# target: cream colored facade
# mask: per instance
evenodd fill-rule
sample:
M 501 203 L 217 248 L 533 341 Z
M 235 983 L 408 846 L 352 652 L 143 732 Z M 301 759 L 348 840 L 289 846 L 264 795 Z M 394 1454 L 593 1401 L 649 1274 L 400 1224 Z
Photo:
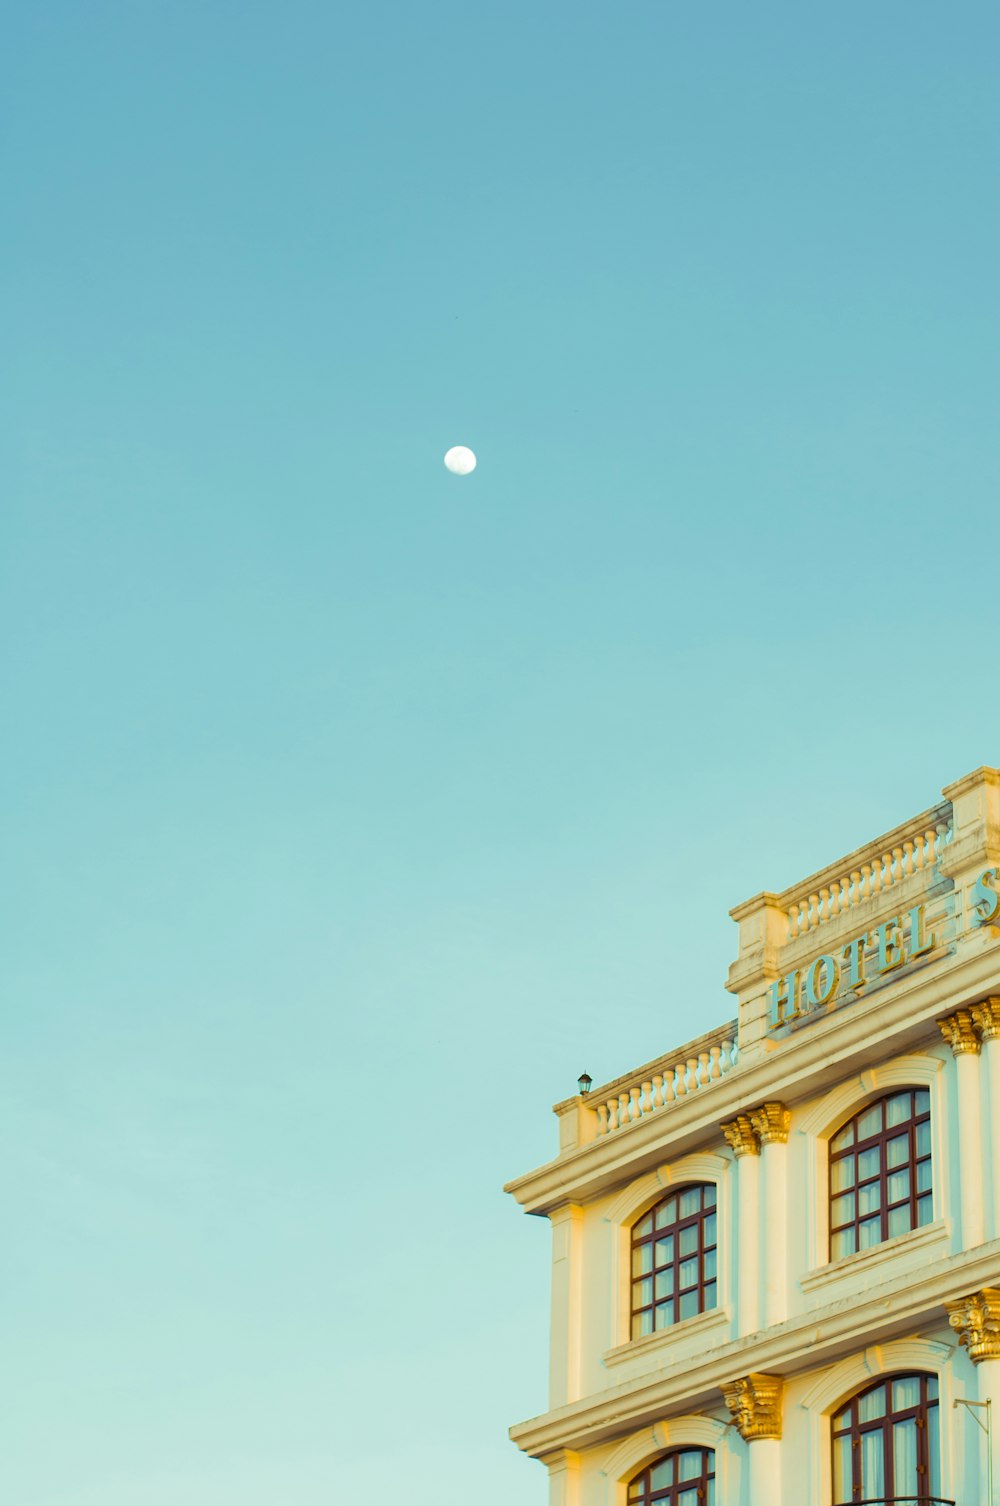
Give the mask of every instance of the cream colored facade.
M 511 1429 L 513 1441 L 548 1467 L 551 1506 L 624 1506 L 638 1473 L 676 1447 L 712 1450 L 717 1506 L 834 1506 L 831 1424 L 835 1413 L 880 1376 L 916 1374 L 937 1378 L 940 1499 L 966 1506 L 1000 1506 L 1000 771 L 985 767 L 945 788 L 943 802 L 781 894 L 762 893 L 732 910 L 740 941 L 727 986 L 738 1002 L 736 1019 L 616 1081 L 556 1105 L 560 1146 L 555 1159 L 507 1186 L 526 1211 L 548 1217 L 553 1227 L 550 1410 Z M 927 1221 L 857 1252 L 830 1260 L 830 1140 L 858 1111 L 904 1087 L 929 1093 L 933 1208 Z M 643 1337 L 631 1337 L 632 1229 L 671 1187 L 712 1185 L 718 1204 L 717 1305 Z

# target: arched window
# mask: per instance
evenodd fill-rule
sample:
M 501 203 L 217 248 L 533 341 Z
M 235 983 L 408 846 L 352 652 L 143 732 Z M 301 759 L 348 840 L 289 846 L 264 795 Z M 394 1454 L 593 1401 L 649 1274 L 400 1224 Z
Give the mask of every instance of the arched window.
M 714 1506 L 714 1452 L 709 1449 L 677 1449 L 663 1456 L 634 1477 L 628 1487 L 628 1506 Z
M 835 1506 L 850 1506 L 854 1502 L 905 1500 L 930 1503 L 941 1500 L 938 1437 L 938 1390 L 936 1377 L 924 1373 L 887 1377 L 857 1394 L 834 1416 L 832 1424 L 834 1495 Z
M 932 1184 L 929 1092 L 925 1089 L 904 1089 L 872 1103 L 841 1128 L 830 1140 L 830 1258 L 836 1260 L 932 1221 Z
M 717 1236 L 716 1187 L 712 1184 L 698 1184 L 670 1193 L 632 1227 L 631 1335 L 633 1339 L 668 1327 L 680 1321 L 717 1306 Z

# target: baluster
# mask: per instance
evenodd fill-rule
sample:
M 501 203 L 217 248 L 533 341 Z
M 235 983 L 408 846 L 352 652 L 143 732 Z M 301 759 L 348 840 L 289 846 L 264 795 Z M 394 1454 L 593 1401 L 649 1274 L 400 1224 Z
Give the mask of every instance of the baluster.
M 850 874 L 849 881 L 849 890 L 851 897 L 851 905 L 856 907 L 862 898 L 861 879 L 861 875 L 860 871 L 856 870 Z
M 599 1137 L 607 1134 L 609 1130 L 608 1117 L 608 1107 L 604 1102 L 597 1105 L 598 1128 L 597 1132 Z
M 904 875 L 904 855 L 902 846 L 898 846 L 893 849 L 892 858 L 893 867 L 892 868 L 894 882 L 900 882 Z
M 672 1067 L 664 1074 L 663 1089 L 664 1104 L 668 1105 L 674 1102 L 676 1097 L 675 1086 L 675 1073 Z
M 687 1084 L 684 1070 L 682 1066 L 678 1066 L 675 1070 L 675 1079 L 674 1086 L 675 1096 L 678 1098 L 684 1097 L 687 1092 Z
M 915 869 L 920 871 L 924 868 L 925 862 L 925 844 L 923 834 L 919 833 L 914 837 L 914 861 Z
M 937 855 L 936 850 L 937 834 L 935 828 L 931 827 L 924 833 L 925 845 L 925 866 L 932 868 L 935 864 Z
M 653 1094 L 653 1086 L 652 1081 L 644 1081 L 641 1085 L 641 1106 L 643 1115 L 647 1115 L 652 1111 L 653 1105 L 652 1092 Z
M 629 1107 L 630 1101 L 628 1093 L 620 1093 L 618 1100 L 619 1105 L 618 1120 L 619 1128 L 625 1127 L 629 1121 Z
M 861 898 L 868 899 L 871 893 L 872 864 L 866 863 L 861 866 Z
M 640 1099 L 641 1089 L 637 1086 L 630 1089 L 630 1096 L 631 1102 L 629 1108 L 629 1117 L 630 1121 L 635 1121 L 641 1118 L 641 1108 Z
M 903 844 L 904 857 L 903 860 L 903 870 L 906 875 L 911 875 L 914 871 L 914 844 L 912 840 L 906 840 Z
M 663 1086 L 664 1080 L 662 1074 L 654 1074 L 652 1081 L 653 1094 L 652 1095 L 652 1107 L 654 1110 L 663 1107 L 664 1100 L 663 1095 Z
M 825 887 L 821 887 L 819 894 L 820 902 L 818 916 L 819 920 L 826 920 L 829 916 L 829 903 L 830 893 L 829 889 Z
M 717 1044 L 710 1047 L 710 1053 L 709 1078 L 714 1081 L 718 1079 L 721 1075 L 722 1070 L 720 1062 L 721 1052 L 721 1047 Z
M 952 830 L 948 823 L 944 822 L 936 823 L 936 830 L 938 838 L 937 847 L 939 855 L 941 850 L 951 838 L 952 834 Z
M 698 1062 L 696 1058 L 690 1058 L 687 1062 L 687 1072 L 691 1091 L 696 1091 L 700 1086 L 698 1074 Z
M 729 1070 L 732 1064 L 732 1054 L 733 1042 L 728 1039 L 724 1039 L 721 1044 L 722 1046 L 719 1064 L 721 1073 L 724 1074 Z
M 608 1121 L 609 1132 L 618 1129 L 618 1103 L 617 1099 L 611 1099 L 607 1101 Z
M 879 895 L 882 885 L 882 859 L 877 859 L 872 867 L 872 895 Z
M 829 912 L 831 918 L 840 914 L 840 882 L 837 881 L 832 885 Z
M 710 1053 L 706 1051 L 699 1053 L 699 1071 L 700 1081 L 702 1086 L 706 1085 L 711 1081 L 710 1064 Z
M 793 940 L 798 936 L 799 932 L 798 905 L 794 905 L 787 911 L 788 926 L 787 937 L 789 941 Z
M 820 913 L 820 896 L 817 894 L 811 894 L 808 898 L 810 921 L 813 926 L 818 925 L 821 918 Z

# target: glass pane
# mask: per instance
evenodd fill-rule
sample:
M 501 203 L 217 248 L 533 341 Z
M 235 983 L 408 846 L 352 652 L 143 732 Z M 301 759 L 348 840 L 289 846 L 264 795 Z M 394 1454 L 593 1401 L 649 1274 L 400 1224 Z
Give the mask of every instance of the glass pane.
M 653 1315 L 651 1310 L 647 1310 L 633 1317 L 632 1322 L 632 1340 L 653 1332 Z
M 641 1276 L 650 1272 L 652 1268 L 652 1245 L 647 1243 L 634 1249 L 632 1253 L 632 1276 Z
M 886 1127 L 890 1128 L 908 1121 L 911 1116 L 911 1095 L 908 1090 L 894 1095 L 886 1101 L 885 1107 L 886 1117 Z
M 689 1255 L 698 1251 L 698 1225 L 696 1224 L 681 1229 L 679 1235 L 679 1255 Z
M 643 1218 L 639 1223 L 634 1226 L 634 1234 L 639 1237 L 651 1233 L 653 1226 L 653 1216 L 651 1212 Z
M 659 1331 L 673 1325 L 674 1317 L 674 1307 L 672 1301 L 662 1303 L 658 1304 L 655 1310 L 656 1316 L 656 1330 Z
M 932 1194 L 928 1193 L 918 1198 L 918 1203 L 917 1226 L 920 1227 L 930 1223 L 933 1219 L 932 1200 Z
M 653 1298 L 653 1282 L 649 1277 L 633 1283 L 633 1293 L 632 1302 L 633 1310 L 649 1305 Z
M 674 1289 L 674 1273 L 672 1267 L 657 1274 L 655 1280 L 655 1295 L 658 1300 L 672 1298 Z
M 855 1193 L 848 1193 L 834 1199 L 831 1205 L 831 1226 L 835 1227 L 853 1221 L 855 1214 Z
M 917 1188 L 918 1192 L 930 1191 L 932 1183 L 932 1168 L 930 1160 L 918 1163 L 917 1168 Z
M 674 1237 L 671 1235 L 664 1239 L 657 1240 L 655 1247 L 656 1254 L 655 1263 L 658 1268 L 671 1263 L 674 1258 Z
M 863 1181 L 875 1177 L 879 1174 L 881 1161 L 880 1147 L 874 1146 L 858 1154 L 858 1180 Z
M 679 1305 L 680 1309 L 680 1319 L 684 1319 L 695 1315 L 699 1312 L 699 1299 L 697 1290 L 686 1293 L 681 1296 Z
M 910 1206 L 908 1202 L 889 1210 L 888 1223 L 888 1237 L 893 1237 L 907 1232 L 913 1227 Z
M 930 1094 L 928 1089 L 918 1089 L 915 1094 L 915 1113 L 918 1117 L 929 1112 L 930 1106 Z
M 846 1148 L 854 1143 L 854 1128 L 853 1124 L 848 1124 L 831 1139 L 830 1146 L 831 1153 L 835 1153 Z
M 886 1163 L 889 1168 L 897 1167 L 906 1164 L 909 1158 L 909 1136 L 907 1132 L 888 1140 L 886 1147 Z
M 831 1260 L 836 1260 L 856 1252 L 855 1229 L 851 1227 L 833 1234 L 831 1238 Z
M 920 1381 L 918 1376 L 908 1376 L 892 1381 L 892 1407 L 895 1412 L 905 1411 L 915 1407 L 919 1404 L 920 1396 Z
M 697 1488 L 690 1488 L 679 1491 L 675 1497 L 677 1506 L 701 1506 L 699 1499 L 699 1493 Z
M 717 1273 L 717 1254 L 714 1249 L 707 1252 L 704 1257 L 704 1273 L 706 1281 L 714 1279 Z
M 937 1407 L 932 1407 L 927 1414 L 926 1441 L 928 1456 L 929 1490 L 932 1497 L 939 1496 L 941 1490 Z M 934 1393 L 936 1396 L 936 1379 L 934 1385 Z
M 707 1497 L 706 1506 L 715 1506 L 715 1498 L 714 1477 L 709 1479 L 707 1490 Z
M 700 1482 L 703 1470 L 702 1450 L 688 1450 L 679 1454 L 677 1462 L 677 1479 L 680 1484 L 692 1481 Z
M 857 1120 L 857 1140 L 862 1142 L 881 1132 L 882 1128 L 882 1103 L 877 1103 L 864 1112 Z
M 703 1242 L 705 1246 L 715 1245 L 717 1241 L 717 1221 L 715 1213 L 706 1216 L 703 1225 Z
M 860 1187 L 858 1194 L 858 1208 L 861 1215 L 871 1214 L 879 1211 L 881 1206 L 881 1189 L 879 1181 L 875 1181 Z
M 861 1435 L 860 1459 L 861 1467 L 861 1498 L 879 1497 L 885 1495 L 884 1443 L 882 1429 L 878 1429 Z
M 697 1286 L 699 1279 L 699 1261 L 696 1257 L 682 1262 L 679 1269 L 679 1287 L 684 1288 Z
M 864 1423 L 882 1418 L 885 1414 L 886 1407 L 885 1386 L 880 1385 L 859 1398 L 857 1402 L 859 1422 Z
M 887 1186 L 889 1203 L 898 1203 L 909 1199 L 910 1193 L 910 1172 L 908 1168 L 889 1174 Z
M 850 1428 L 850 1423 L 851 1411 L 850 1406 L 844 1408 L 841 1412 L 835 1415 L 832 1420 L 832 1428 L 835 1432 L 844 1428 Z
M 699 1212 L 701 1208 L 701 1190 L 698 1186 L 685 1190 L 680 1196 L 679 1216 L 683 1218 Z
M 850 1435 L 842 1435 L 834 1440 L 833 1459 L 834 1489 L 833 1493 L 835 1502 L 848 1502 L 852 1494 L 851 1461 L 852 1452 Z
M 668 1226 L 676 1221 L 676 1215 L 677 1201 L 676 1197 L 669 1197 L 656 1211 L 656 1225 L 658 1229 Z
M 929 1155 L 931 1150 L 930 1135 L 930 1122 L 926 1121 L 917 1125 L 915 1130 L 916 1156 L 920 1157 Z
M 896 1495 L 916 1495 L 919 1481 L 917 1471 L 917 1431 L 914 1419 L 894 1424 L 892 1431 L 893 1461 L 893 1487 Z
M 832 1162 L 830 1170 L 831 1178 L 831 1192 L 837 1193 L 853 1187 L 855 1178 L 855 1158 L 851 1155 Z
M 863 1250 L 872 1247 L 881 1241 L 880 1216 L 862 1221 L 859 1227 L 859 1249 Z
M 716 1308 L 717 1298 L 717 1289 L 715 1281 L 705 1283 L 704 1293 L 703 1310 L 708 1311 Z
M 703 1190 L 703 1204 L 706 1209 L 715 1207 L 717 1200 L 717 1189 L 715 1184 L 706 1184 Z
M 938 1396 L 938 1381 L 936 1376 L 932 1375 L 925 1376 L 926 1384 L 926 1392 L 928 1401 L 935 1401 Z
M 632 1483 L 629 1488 L 628 1500 L 631 1506 L 635 1503 L 642 1501 L 642 1481 Z
M 650 1473 L 650 1483 L 654 1490 L 674 1484 L 675 1480 L 675 1459 L 673 1455 L 669 1455 L 653 1464 Z

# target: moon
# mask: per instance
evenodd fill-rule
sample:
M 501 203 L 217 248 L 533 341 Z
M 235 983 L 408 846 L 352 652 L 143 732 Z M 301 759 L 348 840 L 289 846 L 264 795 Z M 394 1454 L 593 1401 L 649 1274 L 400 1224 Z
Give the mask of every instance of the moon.
M 453 474 L 463 476 L 470 474 L 476 467 L 477 459 L 473 451 L 468 447 L 460 445 L 449 448 L 444 457 L 444 465 Z

